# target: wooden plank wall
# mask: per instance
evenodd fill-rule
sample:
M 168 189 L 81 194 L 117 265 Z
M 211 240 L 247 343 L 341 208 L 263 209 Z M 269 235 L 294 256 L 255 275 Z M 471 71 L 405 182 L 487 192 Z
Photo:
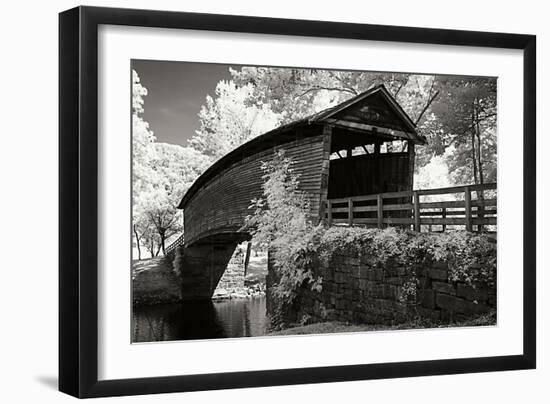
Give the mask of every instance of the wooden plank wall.
M 184 210 L 184 219 L 186 243 L 191 244 L 207 234 L 214 234 L 218 231 L 237 231 L 244 223 L 244 218 L 252 212 L 248 208 L 251 203 L 251 199 L 260 197 L 262 193 L 262 176 L 261 163 L 270 159 L 278 149 L 284 149 L 287 156 L 293 159 L 295 172 L 300 175 L 300 183 L 299 188 L 307 193 L 311 204 L 310 209 L 312 220 L 318 220 L 320 201 L 321 177 L 323 158 L 323 135 L 310 137 L 277 146 L 248 157 L 230 166 L 216 176 L 198 191 L 189 202 Z

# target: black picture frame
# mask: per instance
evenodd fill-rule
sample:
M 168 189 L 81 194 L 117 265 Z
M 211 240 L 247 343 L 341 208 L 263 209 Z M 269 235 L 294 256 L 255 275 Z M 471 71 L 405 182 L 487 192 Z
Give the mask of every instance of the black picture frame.
M 536 36 L 527 35 L 418 28 L 254 17 L 108 8 L 78 7 L 59 14 L 59 312 L 59 390 L 80 398 L 299 384 L 510 370 L 535 368 L 536 362 L 536 95 Z M 98 28 L 99 24 L 302 36 L 394 42 L 518 49 L 524 51 L 523 128 L 523 167 L 524 171 L 523 208 L 524 231 L 523 238 L 523 353 L 519 355 L 490 357 L 289 369 L 99 381 L 98 376 L 98 89 Z

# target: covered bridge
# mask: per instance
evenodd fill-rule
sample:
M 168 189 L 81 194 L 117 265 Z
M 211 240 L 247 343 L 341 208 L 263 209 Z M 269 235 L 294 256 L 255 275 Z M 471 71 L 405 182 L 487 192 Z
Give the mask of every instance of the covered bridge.
M 299 176 L 299 188 L 305 192 L 310 202 L 310 212 L 312 220 L 317 221 L 326 219 L 325 208 L 326 200 L 388 192 L 412 190 L 413 180 L 415 144 L 425 144 L 425 139 L 416 132 L 415 125 L 384 86 L 379 85 L 342 103 L 313 115 L 280 127 L 255 138 L 237 148 L 216 162 L 199 177 L 184 196 L 178 207 L 184 210 L 184 223 L 185 245 L 190 246 L 197 243 L 217 243 L 248 238 L 247 234 L 238 233 L 249 213 L 248 209 L 251 199 L 262 196 L 262 161 L 269 160 L 279 149 L 284 149 L 286 154 L 294 163 L 293 168 Z
M 245 217 L 250 214 L 249 207 L 252 199 L 262 196 L 262 162 L 271 159 L 277 151 L 284 149 L 286 156 L 292 159 L 294 172 L 299 175 L 299 187 L 309 198 L 311 219 L 315 222 L 334 219 L 332 211 L 326 212 L 327 201 L 386 192 L 412 191 L 414 165 L 415 145 L 425 143 L 425 139 L 416 132 L 415 125 L 384 86 L 380 85 L 335 106 L 305 118 L 280 127 L 253 139 L 221 158 L 198 178 L 183 197 L 178 207 L 184 210 L 184 245 L 177 248 L 177 270 L 181 276 L 184 299 L 210 298 L 227 268 L 237 244 L 249 238 L 249 234 L 241 232 Z M 364 217 L 363 221 L 371 223 L 372 206 L 367 206 L 354 215 Z M 410 198 L 398 202 L 410 202 Z M 337 217 L 338 209 L 333 209 Z

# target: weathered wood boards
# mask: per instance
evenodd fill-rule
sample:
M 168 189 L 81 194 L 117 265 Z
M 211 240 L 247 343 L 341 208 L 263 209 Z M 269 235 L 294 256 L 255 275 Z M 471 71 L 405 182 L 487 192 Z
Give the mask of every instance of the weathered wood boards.
M 243 226 L 245 217 L 253 212 L 247 208 L 251 205 L 251 200 L 262 196 L 263 172 L 261 168 L 262 162 L 270 160 L 278 150 L 284 149 L 287 157 L 291 158 L 294 162 L 293 168 L 299 176 L 299 189 L 306 192 L 309 199 L 312 218 L 318 218 L 320 202 L 321 182 L 321 176 L 323 160 L 323 136 L 317 136 L 279 145 L 242 160 L 228 167 L 209 182 L 187 203 L 184 212 L 186 243 L 191 243 L 214 231 L 236 232 Z

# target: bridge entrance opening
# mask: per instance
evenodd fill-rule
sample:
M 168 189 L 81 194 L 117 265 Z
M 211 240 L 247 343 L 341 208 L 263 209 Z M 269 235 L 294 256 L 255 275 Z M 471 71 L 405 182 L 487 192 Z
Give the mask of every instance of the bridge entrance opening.
M 377 200 L 373 199 L 350 202 L 350 198 L 391 192 L 412 191 L 413 187 L 414 155 L 414 144 L 406 139 L 381 135 L 376 129 L 368 131 L 359 131 L 346 128 L 336 127 L 332 130 L 327 197 L 331 201 L 333 212 L 332 219 L 340 219 L 349 218 L 349 208 L 353 205 L 354 212 L 353 217 L 376 226 L 377 220 Z M 405 218 L 410 216 L 410 212 L 404 211 L 385 212 L 385 218 Z M 398 205 L 411 203 L 411 198 L 402 196 L 385 201 L 386 203 Z
M 380 136 L 374 131 L 367 133 L 354 132 L 348 129 L 334 128 L 332 135 L 328 190 L 328 199 L 348 198 L 353 196 L 412 190 L 412 174 L 414 167 L 414 145 L 406 140 Z

